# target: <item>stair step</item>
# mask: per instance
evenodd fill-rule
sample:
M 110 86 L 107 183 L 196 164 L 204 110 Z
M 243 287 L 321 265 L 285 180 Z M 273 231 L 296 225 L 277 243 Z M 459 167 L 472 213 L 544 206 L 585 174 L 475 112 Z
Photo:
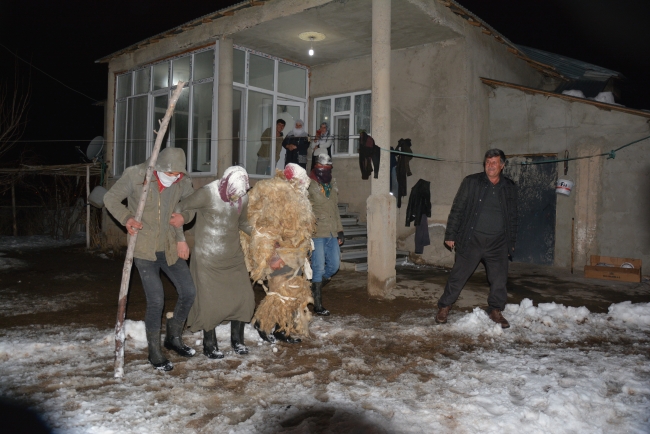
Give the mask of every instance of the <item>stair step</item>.
M 367 228 L 365 224 L 359 224 L 351 226 L 346 226 L 344 229 L 344 233 L 346 237 L 353 236 L 367 235 Z
M 410 253 L 403 250 L 397 250 L 395 257 L 395 265 L 403 265 L 408 263 L 409 258 L 408 255 Z M 353 260 L 348 262 L 355 262 L 354 271 L 368 271 L 368 262 L 358 262 Z
M 341 253 L 341 260 L 345 260 L 362 258 L 367 258 L 367 249 L 362 249 L 358 250 L 349 250 Z
M 354 249 L 363 248 L 367 248 L 367 239 L 365 238 L 356 238 L 354 239 L 346 239 L 344 245 L 340 247 L 342 249 L 340 250 Z
M 343 213 L 347 212 L 348 206 L 350 206 L 346 203 L 339 203 L 338 206 L 339 212 L 343 212 Z
M 352 226 L 357 225 L 358 221 L 359 220 L 355 217 L 341 217 L 341 224 L 344 226 Z

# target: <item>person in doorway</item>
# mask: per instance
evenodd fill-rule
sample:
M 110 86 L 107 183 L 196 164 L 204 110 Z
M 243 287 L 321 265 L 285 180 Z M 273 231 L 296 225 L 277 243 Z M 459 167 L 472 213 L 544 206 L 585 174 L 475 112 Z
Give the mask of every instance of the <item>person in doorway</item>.
M 141 277 L 147 301 L 145 323 L 149 354 L 148 359 L 155 369 L 165 371 L 173 370 L 173 365 L 163 354 L 160 347 L 160 334 L 161 320 L 164 304 L 164 293 L 160 273 L 161 269 L 169 278 L 179 294 L 172 318 L 167 319 L 164 346 L 184 357 L 193 357 L 195 350 L 185 345 L 182 340 L 183 327 L 195 298 L 196 290 L 186 261 L 189 257 L 189 249 L 184 236 L 181 218 L 185 221 L 190 221 L 195 215 L 189 211 L 180 216 L 171 217 L 174 208 L 181 199 L 189 196 L 194 192 L 191 181 L 186 172 L 186 159 L 184 151 L 178 148 L 165 148 L 160 153 L 156 162 L 152 180 L 154 184 L 150 187 L 141 222 L 136 221 L 134 217 L 141 195 L 149 160 L 142 164 L 127 168 L 122 175 L 106 194 L 104 198 L 105 206 L 115 219 L 125 226 L 130 236 L 138 234 L 134 254 L 134 263 Z M 123 199 L 127 199 L 127 207 L 122 204 Z
M 304 122 L 300 119 L 295 120 L 295 126 L 292 131 L 288 133 L 282 144 L 286 151 L 285 160 L 285 166 L 290 163 L 297 164 L 306 170 L 307 160 L 307 156 L 310 144 L 308 135 L 304 128 Z
M 312 154 L 312 163 L 311 168 L 313 169 L 316 164 L 318 156 L 322 154 L 328 154 L 331 158 L 331 147 L 333 143 L 334 139 L 329 130 L 327 122 L 323 122 L 320 126 L 319 130 L 316 131 L 314 142 L 312 144 L 313 153 Z
M 240 240 L 240 230 L 250 235 L 251 231 L 247 218 L 249 180 L 246 170 L 239 166 L 232 166 L 225 171 L 222 178 L 208 184 L 180 202 L 176 207 L 176 214 L 191 211 L 197 211 L 195 231 L 196 241 L 190 267 L 191 273 L 198 290 L 196 299 L 189 313 L 188 324 L 192 332 L 204 330 L 203 351 L 209 359 L 219 359 L 225 357 L 218 347 L 215 329 L 222 321 L 230 321 L 231 329 L 231 344 L 235 353 L 241 355 L 249 354 L 244 341 L 244 325 L 251 320 L 255 306 L 254 295 L 245 262 Z
M 332 176 L 332 159 L 326 154 L 321 154 L 310 174 L 311 182 L 308 190 L 313 212 L 316 218 L 316 227 L 313 237 L 314 249 L 311 259 L 311 266 L 313 271 L 312 284 L 312 294 L 314 301 L 314 311 L 317 315 L 326 316 L 330 315 L 329 311 L 322 306 L 322 288 L 330 281 L 332 276 L 337 272 L 340 266 L 340 247 L 344 242 L 344 233 L 338 209 L 338 191 L 335 179 Z
M 271 168 L 274 167 L 279 158 L 281 150 L 281 144 L 283 136 L 283 131 L 285 127 L 286 123 L 283 119 L 278 119 L 276 122 L 276 127 L 275 131 L 276 137 L 276 147 L 275 158 L 273 161 L 271 158 L 272 143 L 271 128 L 267 128 L 263 133 L 260 139 L 262 143 L 257 153 L 258 159 L 256 169 L 256 174 L 263 174 L 267 175 L 271 174 Z
M 506 160 L 504 152 L 498 149 L 490 149 L 484 155 L 484 171 L 465 177 L 455 197 L 448 219 L 444 243 L 451 249 L 456 251 L 455 263 L 452 269 L 443 294 L 438 302 L 439 310 L 434 321 L 440 324 L 446 323 L 449 311 L 480 261 L 484 262 L 490 287 L 488 299 L 488 316 L 503 328 L 509 328 L 509 323 L 502 315 L 507 299 L 507 288 L 508 260 L 514 252 L 517 232 L 517 188 L 514 182 L 502 174 Z

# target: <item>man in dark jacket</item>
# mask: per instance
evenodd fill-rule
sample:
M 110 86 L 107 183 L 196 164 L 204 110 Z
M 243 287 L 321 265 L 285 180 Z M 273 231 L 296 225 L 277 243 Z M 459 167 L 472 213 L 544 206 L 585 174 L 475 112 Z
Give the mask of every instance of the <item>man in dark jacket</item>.
M 503 328 L 509 328 L 509 322 L 501 315 L 507 300 L 507 289 L 508 259 L 514 251 L 515 247 L 517 227 L 517 191 L 515 183 L 501 174 L 505 165 L 505 154 L 500 149 L 491 149 L 486 152 L 484 159 L 484 172 L 469 175 L 463 180 L 454 200 L 447 224 L 445 243 L 449 248 L 456 251 L 455 263 L 442 296 L 438 302 L 439 310 L 435 321 L 440 324 L 446 323 L 448 314 L 452 304 L 456 302 L 464 286 L 480 261 L 484 262 L 490 286 L 490 292 L 488 298 L 488 313 L 491 319 Z

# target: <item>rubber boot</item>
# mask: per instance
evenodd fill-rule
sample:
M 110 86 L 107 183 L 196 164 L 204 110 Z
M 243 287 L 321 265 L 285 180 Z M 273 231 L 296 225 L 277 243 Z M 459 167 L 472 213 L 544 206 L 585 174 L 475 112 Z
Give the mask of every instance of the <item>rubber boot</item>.
M 225 355 L 218 348 L 216 334 L 215 330 L 212 329 L 208 331 L 204 330 L 203 335 L 203 352 L 208 358 L 213 359 L 222 359 Z
M 274 342 L 275 344 L 276 340 L 273 334 L 268 334 L 264 331 L 260 329 L 260 324 L 257 320 L 254 324 L 254 328 L 257 330 L 260 337 L 263 340 L 273 344 Z
M 290 336 L 287 336 L 285 331 L 275 331 L 274 330 L 273 335 L 277 340 L 288 343 L 300 343 L 302 339 L 298 338 L 294 338 Z M 277 330 L 278 326 L 279 325 L 276 325 L 275 330 Z
M 148 354 L 148 359 L 155 369 L 161 371 L 170 371 L 173 369 L 173 365 L 170 361 L 166 359 L 162 353 L 160 345 L 160 329 L 155 331 L 146 331 L 146 335 L 147 339 L 149 355 Z
M 241 355 L 245 355 L 249 353 L 248 349 L 245 345 L 244 335 L 244 331 L 245 323 L 240 321 L 231 321 L 231 344 L 233 349 L 235 353 Z
M 164 345 L 168 350 L 172 350 L 184 357 L 191 357 L 195 355 L 196 351 L 183 343 L 182 336 L 184 321 L 180 321 L 175 318 L 171 318 L 167 320 L 166 327 L 166 335 Z
M 329 316 L 330 312 L 322 306 L 322 290 L 323 282 L 312 282 L 312 288 L 311 288 L 314 301 L 314 312 L 318 315 L 325 316 Z

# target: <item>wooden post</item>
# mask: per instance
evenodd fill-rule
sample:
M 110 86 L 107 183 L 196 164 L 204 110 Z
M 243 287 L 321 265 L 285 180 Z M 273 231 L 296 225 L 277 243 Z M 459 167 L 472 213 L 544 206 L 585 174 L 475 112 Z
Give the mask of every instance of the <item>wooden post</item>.
M 570 268 L 571 274 L 575 273 L 574 272 L 574 259 L 575 239 L 575 218 L 572 218 L 571 239 L 571 256 L 570 263 L 571 261 Z
M 13 224 L 13 236 L 16 237 L 18 236 L 17 227 L 17 214 L 16 210 L 15 191 L 15 179 L 12 179 L 11 183 L 12 201 Z
M 91 213 L 89 200 L 90 190 L 90 183 L 89 179 L 90 175 L 90 165 L 87 165 L 86 168 L 86 245 L 87 249 L 90 249 L 90 213 Z
M 124 329 L 124 323 L 126 307 L 126 301 L 133 260 L 133 255 L 137 238 L 137 231 L 135 236 L 129 236 L 127 251 L 123 269 L 118 305 L 117 320 L 115 330 L 115 350 L 114 377 L 121 378 L 124 376 L 124 344 L 125 338 Z M 150 183 L 161 145 L 177 102 L 181 94 L 185 83 L 180 80 L 170 100 L 168 108 L 164 117 L 160 123 L 160 127 L 156 137 L 155 145 L 152 151 L 147 169 L 142 192 L 134 219 L 140 223 L 142 217 L 150 185 Z

